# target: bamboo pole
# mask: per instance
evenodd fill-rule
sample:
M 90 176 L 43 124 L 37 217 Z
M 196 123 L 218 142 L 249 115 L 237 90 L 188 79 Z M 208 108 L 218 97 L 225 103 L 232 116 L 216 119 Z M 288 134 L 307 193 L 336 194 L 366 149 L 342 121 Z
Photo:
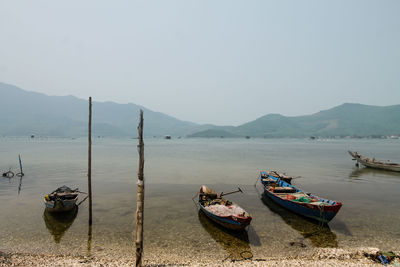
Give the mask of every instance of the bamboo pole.
M 20 173 L 21 176 L 25 176 L 24 175 L 22 167 L 22 162 L 20 154 L 18 155 L 19 159 Z
M 139 163 L 138 178 L 137 199 L 136 222 L 136 238 L 135 242 L 136 246 L 136 266 L 140 267 L 142 264 L 143 242 L 143 222 L 144 200 L 144 177 L 143 173 L 144 165 L 144 154 L 143 131 L 143 112 L 144 111 L 140 110 L 140 119 L 138 127 L 138 138 L 139 142 L 138 146 L 139 150 Z
M 92 113 L 92 99 L 93 98 L 89 97 L 89 113 L 88 132 L 88 186 L 89 206 L 89 225 L 92 225 L 92 197 L 91 178 L 91 147 L 92 143 L 91 136 Z

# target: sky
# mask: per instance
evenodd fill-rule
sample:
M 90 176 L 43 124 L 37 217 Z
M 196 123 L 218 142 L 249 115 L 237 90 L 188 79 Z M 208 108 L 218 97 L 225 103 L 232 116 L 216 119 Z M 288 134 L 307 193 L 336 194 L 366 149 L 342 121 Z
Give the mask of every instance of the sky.
M 270 113 L 294 116 L 310 114 L 345 103 L 358 103 L 382 106 L 400 104 L 400 1 L 392 0 L 326 1 L 322 0 L 286 1 L 184 0 L 134 1 L 74 0 L 62 1 L 26 0 L 12 1 L 0 0 L 0 82 L 12 84 L 27 90 L 53 95 L 72 95 L 86 99 L 91 95 L 94 101 L 111 101 L 119 103 L 132 103 L 188 121 L 221 125 L 239 125 Z

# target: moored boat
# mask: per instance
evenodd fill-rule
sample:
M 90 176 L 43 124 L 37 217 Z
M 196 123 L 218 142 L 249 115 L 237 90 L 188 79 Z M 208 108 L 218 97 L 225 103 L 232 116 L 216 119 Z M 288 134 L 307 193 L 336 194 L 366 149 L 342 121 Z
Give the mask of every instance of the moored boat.
M 371 159 L 363 156 L 357 152 L 355 151 L 348 151 L 348 152 L 353 158 L 355 160 L 359 163 L 366 167 L 371 168 L 379 169 L 383 170 L 400 172 L 400 164 L 396 163 L 386 162 L 379 161 L 374 158 Z
M 267 172 L 263 171 L 260 173 L 261 177 L 261 183 L 264 189 L 265 194 L 275 202 L 291 211 L 303 216 L 314 219 L 318 221 L 326 223 L 332 220 L 340 209 L 342 205 L 341 202 L 325 199 L 312 194 L 303 192 L 302 190 L 276 177 L 269 175 Z
M 226 228 L 234 230 L 242 230 L 251 223 L 252 217 L 242 208 L 236 204 L 222 197 L 223 194 L 219 194 L 205 185 L 202 185 L 198 193 L 198 201 L 200 208 L 208 218 Z
M 264 172 L 265 173 L 261 173 L 261 178 L 268 178 L 268 176 L 274 176 L 275 178 L 279 178 L 284 181 L 290 184 L 293 178 L 292 176 L 288 176 L 288 175 L 281 173 L 276 172 L 278 171 L 269 171 L 268 173 Z
M 57 188 L 56 190 L 49 194 L 45 195 L 44 200 L 45 205 L 46 209 L 50 212 L 64 212 L 72 210 L 76 205 L 76 203 L 78 199 L 78 189 L 73 190 L 70 188 L 64 185 L 64 186 Z

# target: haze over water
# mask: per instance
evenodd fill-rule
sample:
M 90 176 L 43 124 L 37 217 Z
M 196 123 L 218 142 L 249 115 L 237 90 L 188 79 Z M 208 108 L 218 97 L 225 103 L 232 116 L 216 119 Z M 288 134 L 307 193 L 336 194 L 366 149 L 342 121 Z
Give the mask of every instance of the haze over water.
M 400 208 L 399 204 L 400 174 L 396 173 L 356 168 L 346 150 L 355 150 L 366 156 L 400 163 L 400 140 L 357 140 L 351 139 L 329 140 L 275 139 L 145 139 L 145 240 L 145 258 L 156 254 L 197 255 L 201 257 L 212 257 L 218 260 L 239 258 L 242 251 L 250 251 L 257 258 L 285 253 L 297 254 L 314 247 L 377 247 L 383 250 L 400 250 Z M 0 249 L 6 251 L 92 255 L 108 255 L 122 257 L 134 257 L 133 243 L 134 213 L 136 209 L 137 153 L 137 139 L 94 139 L 92 163 L 93 203 L 93 225 L 89 239 L 87 201 L 83 203 L 69 221 L 57 222 L 44 212 L 43 196 L 64 184 L 87 192 L 87 139 L 35 138 L 0 138 L 0 171 L 6 171 L 11 166 L 13 171 L 18 172 L 18 154 L 22 155 L 25 176 L 21 180 L 17 177 L 0 179 Z M 294 180 L 293 184 L 308 192 L 327 198 L 343 202 L 343 207 L 327 227 L 320 229 L 318 225 L 279 207 L 267 199 L 261 199 L 262 188 L 254 186 L 260 170 L 277 170 L 299 178 Z M 240 186 L 245 194 L 231 194 L 228 199 L 236 202 L 253 215 L 253 221 L 245 234 L 233 235 L 216 226 L 199 213 L 192 198 L 203 183 L 220 192 L 234 191 Z M 302 242 L 308 247 L 291 246 L 289 242 Z

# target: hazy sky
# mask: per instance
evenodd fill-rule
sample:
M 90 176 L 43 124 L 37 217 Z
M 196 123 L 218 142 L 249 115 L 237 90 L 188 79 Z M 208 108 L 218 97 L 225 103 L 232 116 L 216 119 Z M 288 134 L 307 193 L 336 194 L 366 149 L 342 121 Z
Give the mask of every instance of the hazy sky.
M 400 1 L 366 1 L 279 0 L 275 1 L 220 1 L 191 0 L 171 1 L 101 1 L 97 0 L 61 1 L 10 1 L 0 0 L 0 82 L 13 84 L 26 90 L 55 95 L 74 95 L 81 98 L 93 97 L 95 101 L 130 102 L 189 121 L 222 125 L 236 125 L 253 120 L 268 113 L 278 113 L 291 116 L 309 114 L 347 102 L 380 105 L 400 104 Z

